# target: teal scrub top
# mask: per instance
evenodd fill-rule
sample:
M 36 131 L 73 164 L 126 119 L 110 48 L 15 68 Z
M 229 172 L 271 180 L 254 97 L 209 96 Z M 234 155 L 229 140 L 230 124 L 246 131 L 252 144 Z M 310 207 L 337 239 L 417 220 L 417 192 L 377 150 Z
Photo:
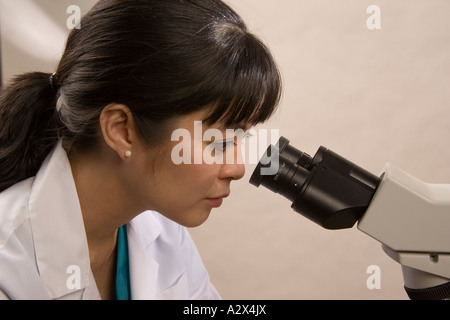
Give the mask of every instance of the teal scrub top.
M 118 233 L 117 252 L 117 262 L 116 285 L 116 292 L 117 300 L 131 300 L 130 278 L 129 269 L 128 243 L 127 240 L 127 229 L 126 224 L 120 228 Z

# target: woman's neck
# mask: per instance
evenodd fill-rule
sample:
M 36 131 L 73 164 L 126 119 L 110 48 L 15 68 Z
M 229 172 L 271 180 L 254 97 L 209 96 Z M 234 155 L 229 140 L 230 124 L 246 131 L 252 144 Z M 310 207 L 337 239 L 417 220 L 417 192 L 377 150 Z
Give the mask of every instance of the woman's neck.
M 89 255 L 92 271 L 102 298 L 110 298 L 115 288 L 116 259 L 117 255 L 116 250 L 118 229 L 132 219 L 138 212 L 129 207 L 127 199 L 116 174 L 117 167 L 113 160 L 110 161 L 101 157 L 90 154 L 79 155 L 75 153 L 69 153 L 69 158 L 76 187 L 83 218 L 89 250 Z

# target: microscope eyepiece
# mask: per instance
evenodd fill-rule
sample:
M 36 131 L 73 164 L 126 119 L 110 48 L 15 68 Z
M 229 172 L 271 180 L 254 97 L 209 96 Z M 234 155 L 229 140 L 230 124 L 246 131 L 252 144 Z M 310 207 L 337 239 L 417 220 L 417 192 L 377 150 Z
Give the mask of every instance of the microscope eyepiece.
M 294 201 L 299 188 L 304 184 L 309 175 L 308 169 L 311 165 L 312 159 L 309 155 L 300 151 L 289 145 L 289 140 L 283 137 L 281 137 L 276 146 L 270 146 L 267 150 L 254 172 L 250 180 L 250 183 L 258 187 L 262 185 L 274 192 L 281 194 L 289 199 L 289 200 Z M 275 161 L 277 164 L 278 170 L 276 174 L 272 175 L 267 175 L 261 174 L 261 168 L 263 168 L 273 164 Z
M 314 157 L 291 146 L 288 139 L 281 137 L 277 144 L 269 147 L 251 176 L 250 183 L 257 187 L 261 185 L 276 193 L 280 194 L 291 201 L 293 210 L 301 214 L 325 228 L 330 229 L 338 229 L 351 228 L 358 221 L 369 205 L 379 183 L 379 178 L 323 147 L 320 148 Z M 272 174 L 263 174 L 263 168 L 273 167 L 273 163 L 276 163 L 277 172 Z

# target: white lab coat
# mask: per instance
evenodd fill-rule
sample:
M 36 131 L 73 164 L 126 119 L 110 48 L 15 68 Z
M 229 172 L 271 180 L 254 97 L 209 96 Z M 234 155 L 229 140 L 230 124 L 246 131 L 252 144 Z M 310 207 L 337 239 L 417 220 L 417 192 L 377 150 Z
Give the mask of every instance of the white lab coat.
M 68 158 L 60 142 L 47 158 L 36 176 L 21 182 L 0 193 L 0 299 L 100 299 L 99 293 L 90 266 L 88 247 L 81 211 Z M 138 216 L 127 225 L 132 299 L 221 299 L 211 282 L 196 248 L 186 229 L 155 212 L 147 211 Z

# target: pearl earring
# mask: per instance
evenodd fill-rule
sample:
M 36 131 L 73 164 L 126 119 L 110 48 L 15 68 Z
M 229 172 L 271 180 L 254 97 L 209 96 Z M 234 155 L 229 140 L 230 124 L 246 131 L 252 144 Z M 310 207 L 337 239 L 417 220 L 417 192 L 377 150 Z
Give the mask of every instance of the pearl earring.
M 132 152 L 130 151 L 126 151 L 125 153 L 125 157 L 128 158 L 130 158 L 132 156 Z

